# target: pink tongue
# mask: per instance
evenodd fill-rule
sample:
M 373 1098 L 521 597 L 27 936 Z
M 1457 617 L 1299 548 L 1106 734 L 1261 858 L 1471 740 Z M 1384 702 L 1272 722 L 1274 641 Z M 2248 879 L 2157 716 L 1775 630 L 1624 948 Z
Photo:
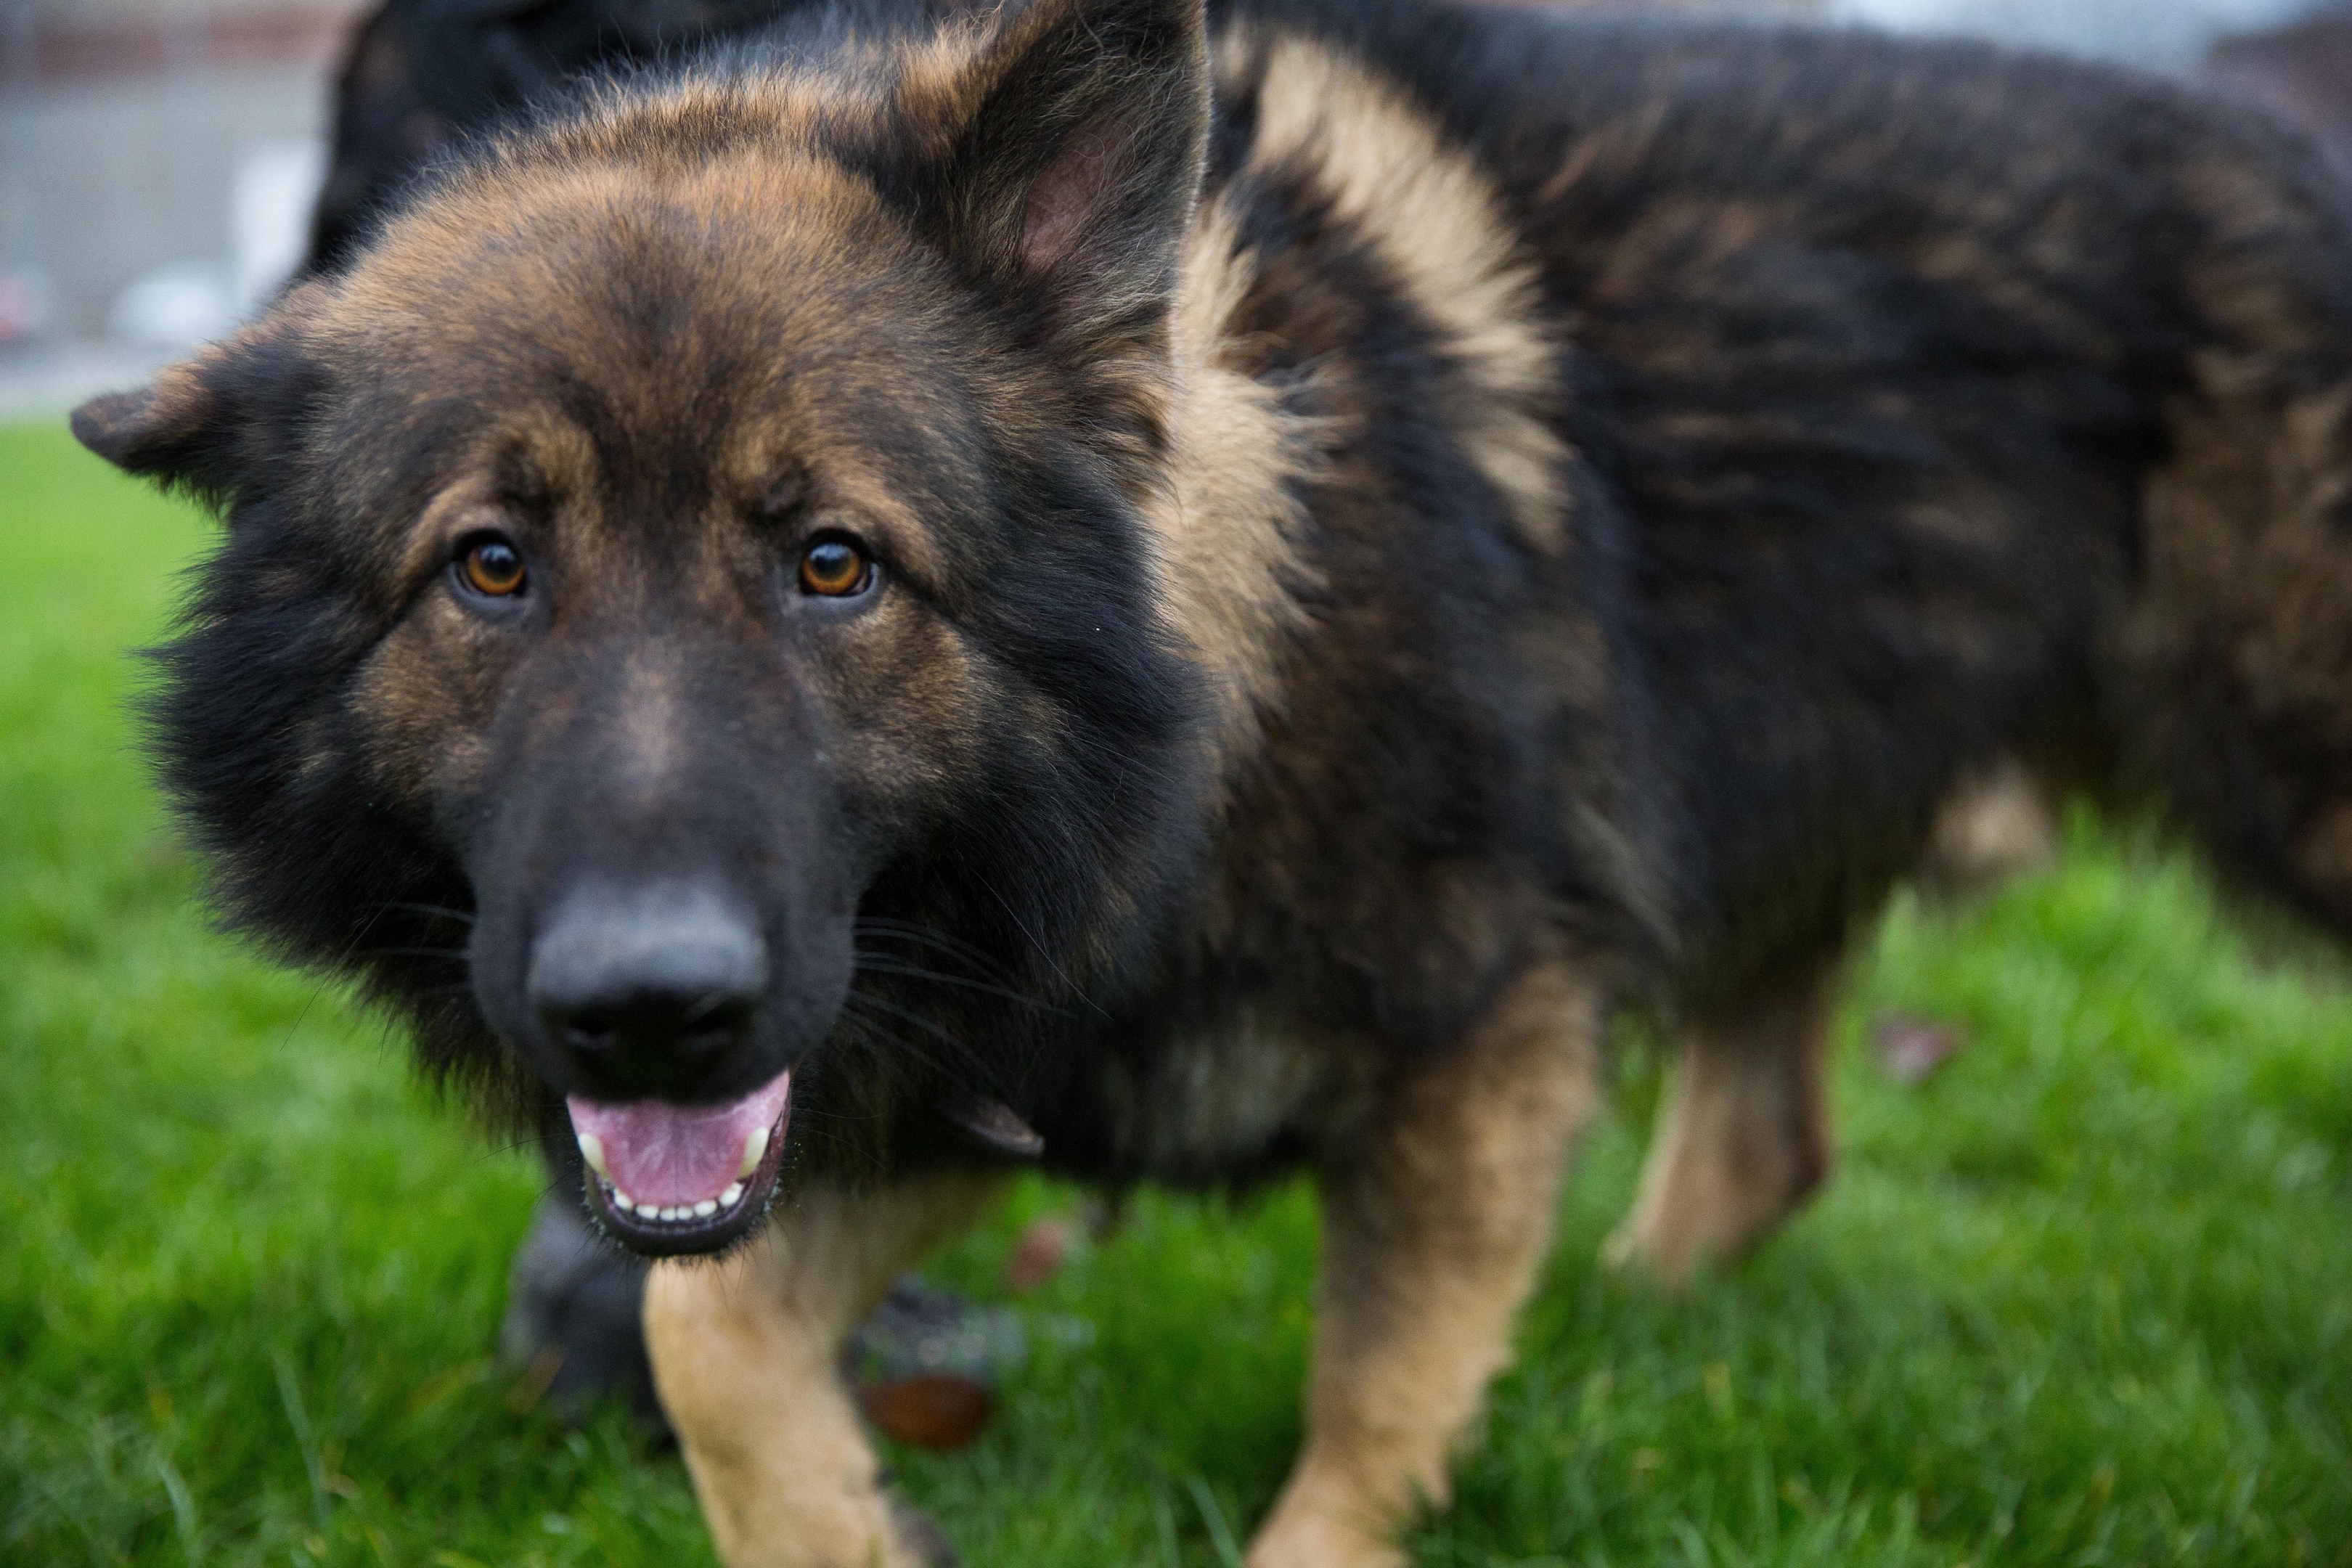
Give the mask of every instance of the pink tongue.
M 566 1102 L 575 1132 L 600 1140 L 608 1181 L 635 1202 L 667 1207 L 715 1200 L 739 1178 L 747 1139 L 761 1129 L 774 1130 L 787 1105 L 790 1075 L 787 1071 L 738 1101 L 716 1106 L 680 1107 L 656 1100 L 604 1105 L 569 1096 Z

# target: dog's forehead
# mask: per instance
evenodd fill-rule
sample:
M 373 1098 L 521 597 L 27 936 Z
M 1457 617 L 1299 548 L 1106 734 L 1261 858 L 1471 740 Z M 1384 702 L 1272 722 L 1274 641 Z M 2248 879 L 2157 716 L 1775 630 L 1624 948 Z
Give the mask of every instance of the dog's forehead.
M 564 470 L 616 483 L 624 466 L 741 490 L 814 465 L 843 469 L 951 466 L 980 406 L 957 368 L 980 363 L 930 262 L 863 183 L 822 159 L 763 157 L 663 169 L 616 163 L 496 171 L 444 193 L 394 226 L 341 288 L 325 336 L 364 418 L 428 418 L 475 451 L 492 429 L 516 433 L 500 445 L 524 458 L 559 453 Z
M 920 305 L 931 271 L 868 187 L 823 158 L 724 158 L 685 171 L 613 163 L 489 171 L 441 194 L 392 226 L 341 286 L 333 315 L 338 337 L 375 362 L 376 374 L 513 382 L 566 378 L 595 384 L 611 395 L 707 394 L 720 381 L 748 390 L 791 375 L 888 359 L 909 345 L 905 325 L 930 315 Z M 876 331 L 886 317 L 899 329 Z

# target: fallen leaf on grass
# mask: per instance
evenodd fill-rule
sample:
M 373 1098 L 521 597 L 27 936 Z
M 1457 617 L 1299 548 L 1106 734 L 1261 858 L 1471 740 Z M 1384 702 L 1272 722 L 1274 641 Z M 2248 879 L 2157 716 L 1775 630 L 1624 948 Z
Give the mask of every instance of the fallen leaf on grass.
M 976 1439 L 986 1427 L 992 1413 L 992 1396 L 988 1387 L 975 1379 L 952 1373 L 927 1373 L 860 1386 L 856 1395 L 868 1420 L 886 1436 L 908 1446 L 943 1452 L 961 1448 Z
M 1066 1260 L 1074 1240 L 1073 1226 L 1067 1218 L 1042 1218 L 1030 1225 L 1020 1236 L 1005 1265 L 1005 1283 L 1014 1291 L 1026 1292 L 1043 1284 L 1057 1273 Z
M 1967 1033 L 1959 1026 L 1907 1015 L 1895 1014 L 1879 1018 L 1871 1034 L 1883 1068 L 1899 1082 L 1914 1088 L 1923 1083 L 1969 1044 Z

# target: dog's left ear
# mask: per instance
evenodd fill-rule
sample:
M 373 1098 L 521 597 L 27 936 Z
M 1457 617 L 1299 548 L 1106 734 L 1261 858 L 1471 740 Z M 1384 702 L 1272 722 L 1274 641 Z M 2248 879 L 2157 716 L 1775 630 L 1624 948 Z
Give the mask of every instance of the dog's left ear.
M 1184 233 L 1199 196 L 1208 132 L 1209 85 L 1203 0 L 1039 0 L 1011 17 L 976 61 L 940 90 L 909 84 L 910 110 L 936 125 L 936 154 L 917 193 L 919 216 L 963 266 L 1043 311 L 1047 331 L 1086 351 L 1106 353 L 1150 342 L 1161 331 L 1174 288 Z

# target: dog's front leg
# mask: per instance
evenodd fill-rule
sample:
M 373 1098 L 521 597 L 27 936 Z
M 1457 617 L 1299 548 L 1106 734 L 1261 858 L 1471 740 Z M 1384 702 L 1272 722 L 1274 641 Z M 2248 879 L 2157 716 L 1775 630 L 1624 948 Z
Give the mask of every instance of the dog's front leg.
M 1320 1166 L 1326 1249 L 1307 1401 L 1306 1445 L 1286 1487 L 1248 1552 L 1248 1568 L 1387 1568 L 1404 1560 L 1390 1538 L 1420 1502 L 1447 1500 L 1449 1447 L 1475 1414 L 1486 1384 L 1507 1362 L 1513 1324 L 1549 1247 L 1559 1185 L 1570 1145 L 1594 1111 L 1600 1010 L 1597 990 L 1574 965 L 1555 963 L 1523 975 L 1456 1051 L 1399 1076 L 1363 1132 L 1328 1152 Z
M 731 1568 L 926 1568 L 927 1556 L 894 1518 L 875 1451 L 839 1373 L 838 1358 L 846 1333 L 884 1294 L 893 1278 L 946 1234 L 971 1222 L 998 1188 L 991 1180 L 953 1175 L 901 1184 L 863 1195 L 824 1187 L 796 1196 L 751 1245 L 723 1260 L 664 1262 L 650 1271 L 644 1318 L 657 1391 L 677 1436 L 719 1555 Z

